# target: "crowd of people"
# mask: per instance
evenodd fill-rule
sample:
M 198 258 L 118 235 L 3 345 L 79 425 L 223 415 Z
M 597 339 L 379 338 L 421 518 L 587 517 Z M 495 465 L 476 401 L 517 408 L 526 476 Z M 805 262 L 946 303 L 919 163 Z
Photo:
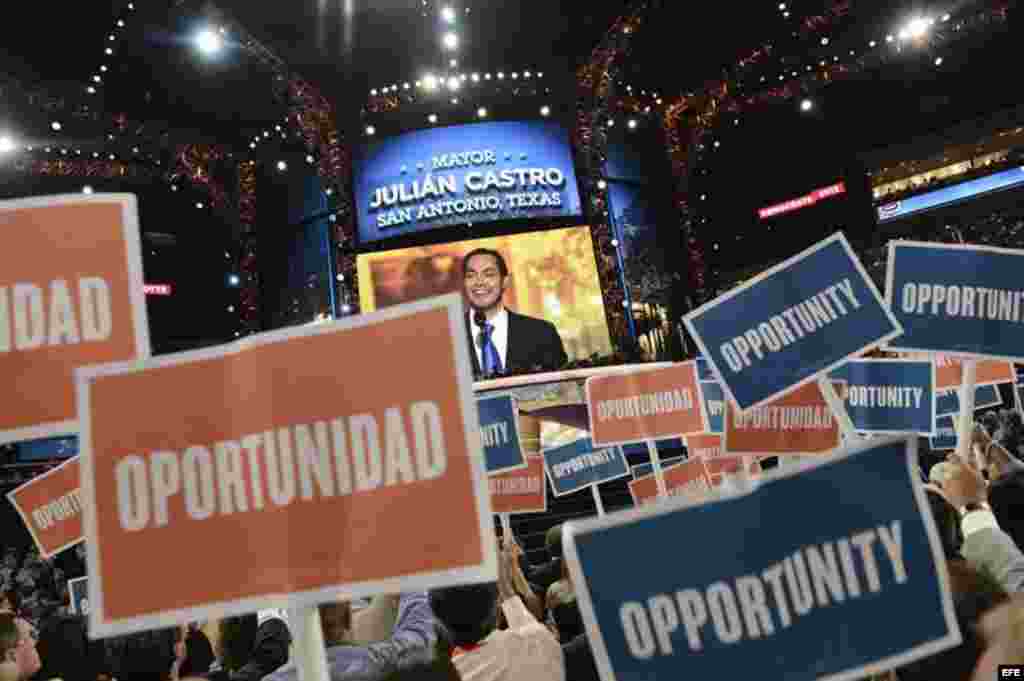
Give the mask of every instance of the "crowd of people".
M 494 583 L 453 586 L 430 591 L 383 595 L 363 601 L 337 601 L 319 606 L 331 681 L 407 680 L 522 681 L 595 681 L 599 678 L 562 550 L 562 527 L 556 525 L 546 534 L 546 561 L 532 566 L 514 537 L 496 536 L 500 578 Z M 105 639 L 89 640 L 85 617 L 68 613 L 67 587 L 62 572 L 30 552 L 22 557 L 8 550 L 0 569 L 6 588 L 0 602 L 0 681 L 172 681 L 185 678 L 213 681 L 298 681 L 292 635 L 286 611 L 272 611 Z M 1024 538 L 1024 424 L 1016 411 L 989 412 L 978 422 L 972 436 L 972 456 L 965 462 L 955 454 L 936 462 L 922 458 L 927 494 L 943 545 L 955 608 L 964 639 L 961 645 L 887 673 L 883 678 L 900 681 L 985 681 L 994 678 L 997 664 L 1024 663 Z

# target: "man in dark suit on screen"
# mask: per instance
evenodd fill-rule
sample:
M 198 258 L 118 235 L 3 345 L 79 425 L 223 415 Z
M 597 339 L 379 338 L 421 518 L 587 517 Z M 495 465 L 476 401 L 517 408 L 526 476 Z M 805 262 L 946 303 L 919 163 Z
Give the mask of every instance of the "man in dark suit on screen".
M 508 268 L 500 252 L 488 249 L 476 249 L 467 254 L 462 261 L 463 291 L 469 306 L 466 322 L 467 333 L 471 344 L 474 376 L 487 377 L 534 370 L 558 370 L 566 364 L 568 359 L 561 339 L 554 325 L 548 321 L 514 313 L 504 307 L 502 299 L 509 282 Z

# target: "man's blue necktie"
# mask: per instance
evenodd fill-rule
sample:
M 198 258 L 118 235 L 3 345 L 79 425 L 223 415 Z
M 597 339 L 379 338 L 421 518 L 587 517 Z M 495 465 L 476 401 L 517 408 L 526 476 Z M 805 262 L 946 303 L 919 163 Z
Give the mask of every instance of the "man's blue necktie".
M 493 375 L 502 372 L 502 363 L 495 345 L 492 339 L 493 325 L 489 322 L 485 324 L 482 332 L 483 340 L 481 353 L 483 360 L 483 370 L 486 375 Z

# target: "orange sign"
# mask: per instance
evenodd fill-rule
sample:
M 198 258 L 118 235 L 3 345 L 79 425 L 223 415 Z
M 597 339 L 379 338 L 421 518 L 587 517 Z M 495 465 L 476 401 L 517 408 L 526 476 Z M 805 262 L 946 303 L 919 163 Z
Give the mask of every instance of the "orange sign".
M 947 355 L 934 355 L 930 353 L 901 353 L 901 356 L 911 359 L 928 360 L 934 358 L 937 391 L 961 387 L 963 374 L 961 358 Z M 1004 383 L 1013 383 L 1016 379 L 1014 367 L 1012 362 L 997 360 L 976 360 L 976 386 Z
M 748 410 L 745 414 L 738 414 L 734 405 L 728 400 L 723 439 L 723 454 L 766 457 L 781 454 L 817 454 L 828 453 L 840 445 L 840 429 L 816 382 L 810 382 L 791 392 L 760 407 Z
M 708 420 L 698 382 L 696 362 L 690 361 L 662 368 L 610 373 L 589 378 L 586 383 L 587 406 L 593 444 L 597 447 L 602 447 L 676 437 L 708 430 Z
M 747 456 L 725 455 L 722 449 L 722 435 L 710 434 L 690 435 L 684 439 L 689 456 L 703 461 L 713 486 L 721 481 L 723 473 L 735 474 L 740 472 L 741 468 L 746 460 L 748 471 L 752 474 L 760 472 L 760 466 L 756 458 Z
M 669 496 L 683 496 L 695 501 L 704 499 L 711 486 L 711 482 L 704 464 L 701 460 L 695 458 L 664 468 L 663 473 L 667 492 Z M 639 506 L 655 502 L 658 494 L 656 476 L 652 474 L 637 479 L 628 483 L 634 505 Z
M 37 546 L 42 557 L 47 559 L 83 540 L 82 505 L 79 487 L 79 458 L 75 457 L 57 467 L 38 476 L 7 494 L 8 498 L 21 517 Z
M 86 365 L 149 357 L 150 350 L 143 284 L 136 200 L 132 194 L 90 195 L 78 194 L 0 202 L 0 226 L 5 244 L 0 250 L 0 373 L 17 388 L 9 393 L 0 412 L 0 443 L 78 432 L 73 370 Z
M 298 327 L 255 336 L 235 344 L 130 363 L 87 368 L 77 375 L 82 423 L 82 488 L 90 575 L 91 633 L 102 636 L 271 608 L 312 604 L 345 594 L 351 597 L 497 579 L 493 526 L 464 330 L 464 312 L 460 296 L 448 295 L 339 322 Z M 178 556 L 207 556 L 200 577 L 183 579 Z
M 723 457 L 707 463 L 710 478 L 713 486 L 718 486 L 723 481 L 725 474 L 734 475 L 739 475 L 745 462 L 747 469 L 747 474 L 753 478 L 760 474 L 761 470 L 760 464 L 754 457 L 734 456 L 729 457 Z
M 543 513 L 547 511 L 544 461 L 542 456 L 527 456 L 527 467 L 491 476 L 488 479 L 492 510 L 495 513 L 521 514 L 526 513 Z

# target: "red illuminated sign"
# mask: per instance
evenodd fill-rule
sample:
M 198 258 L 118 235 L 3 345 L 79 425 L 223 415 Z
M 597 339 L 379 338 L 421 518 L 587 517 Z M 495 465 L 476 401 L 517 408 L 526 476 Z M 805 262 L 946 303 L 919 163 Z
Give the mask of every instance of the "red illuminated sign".
M 827 187 L 821 188 L 801 197 L 761 209 L 758 212 L 760 219 L 766 219 L 784 213 L 804 208 L 813 205 L 822 200 L 843 194 L 847 191 L 843 182 L 839 182 Z
M 168 284 L 144 284 L 144 291 L 146 295 L 163 296 L 170 296 L 172 293 L 172 285 Z

